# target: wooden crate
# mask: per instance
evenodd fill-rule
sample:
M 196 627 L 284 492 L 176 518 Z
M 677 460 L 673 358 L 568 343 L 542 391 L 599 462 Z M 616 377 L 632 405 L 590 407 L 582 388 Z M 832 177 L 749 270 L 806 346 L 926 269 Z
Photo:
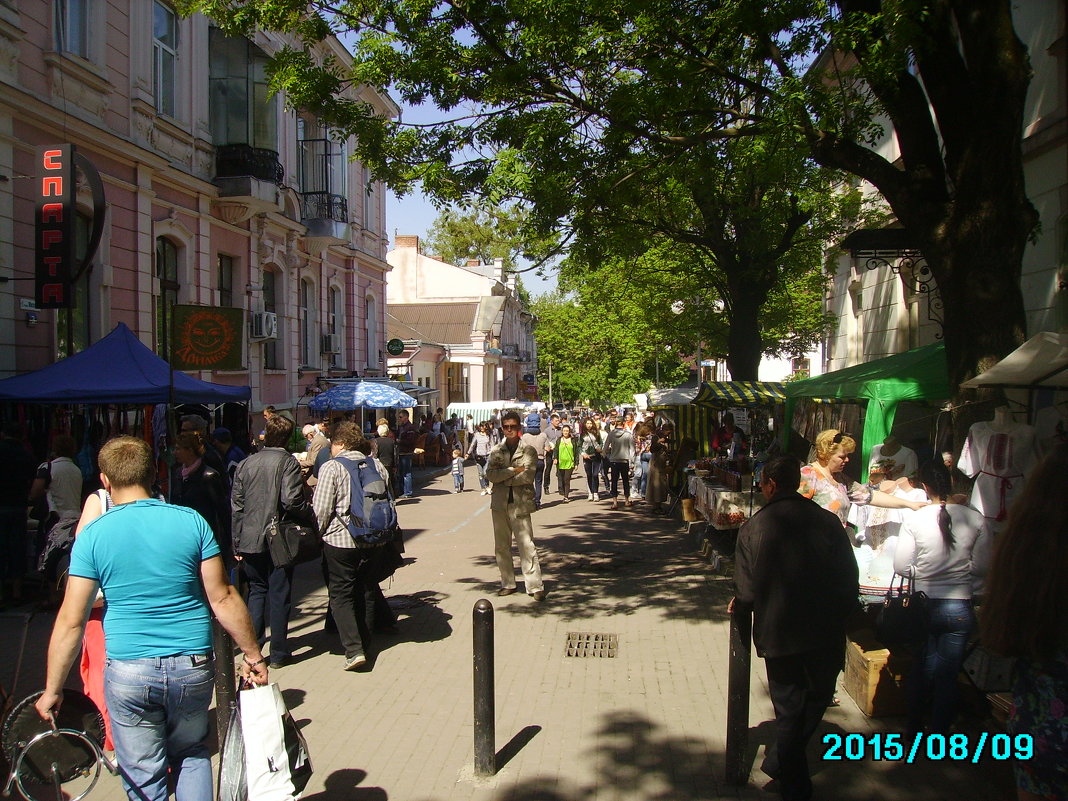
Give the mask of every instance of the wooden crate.
M 903 683 L 909 660 L 905 657 L 893 654 L 876 641 L 871 631 L 863 630 L 849 634 L 846 643 L 845 676 L 844 680 L 845 690 L 865 715 L 872 717 L 906 715 L 907 707 Z

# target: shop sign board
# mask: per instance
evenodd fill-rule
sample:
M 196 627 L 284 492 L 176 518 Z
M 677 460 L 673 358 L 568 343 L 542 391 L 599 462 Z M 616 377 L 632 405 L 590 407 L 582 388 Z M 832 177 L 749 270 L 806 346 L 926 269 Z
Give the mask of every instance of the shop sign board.
M 195 305 L 174 305 L 172 319 L 172 367 L 182 370 L 231 370 L 243 368 L 242 353 L 244 322 L 244 310 L 240 308 L 212 307 Z
M 92 262 L 103 232 L 105 205 L 103 185 L 98 172 L 89 160 L 77 152 L 72 144 L 42 146 L 36 149 L 36 169 L 34 230 L 35 240 L 35 303 L 38 309 L 71 308 L 73 299 L 72 284 L 77 281 Z M 76 170 L 80 170 L 91 190 L 93 205 L 93 223 L 85 252 L 75 264 L 74 232 L 76 185 Z

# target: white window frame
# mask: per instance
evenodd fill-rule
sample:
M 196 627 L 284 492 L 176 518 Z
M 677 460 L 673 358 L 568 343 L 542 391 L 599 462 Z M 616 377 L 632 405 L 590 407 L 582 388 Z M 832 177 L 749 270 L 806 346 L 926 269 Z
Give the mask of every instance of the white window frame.
M 320 361 L 317 317 L 318 303 L 316 284 L 309 278 L 303 278 L 298 285 L 299 332 L 300 346 L 300 356 L 299 360 L 302 367 L 318 368 Z
M 379 358 L 377 300 L 373 294 L 368 293 L 365 297 L 364 311 L 365 315 L 365 334 L 366 344 L 365 351 L 366 369 L 382 369 L 384 366 Z
M 179 18 L 175 10 L 160 0 L 153 0 L 151 23 L 153 64 L 153 94 L 156 111 L 171 118 L 177 118 L 178 100 L 177 94 L 178 80 Z M 155 36 L 155 19 L 158 8 L 164 11 L 172 18 L 175 42 L 173 48 Z M 165 58 L 169 58 L 173 61 L 171 73 L 172 78 L 170 86 L 163 86 L 163 63 Z
M 57 52 L 77 56 L 86 60 L 92 60 L 93 46 L 93 24 L 92 17 L 94 4 L 93 0 L 54 0 L 54 14 L 55 48 Z M 72 44 L 71 30 L 73 26 L 77 26 L 80 40 L 76 45 Z

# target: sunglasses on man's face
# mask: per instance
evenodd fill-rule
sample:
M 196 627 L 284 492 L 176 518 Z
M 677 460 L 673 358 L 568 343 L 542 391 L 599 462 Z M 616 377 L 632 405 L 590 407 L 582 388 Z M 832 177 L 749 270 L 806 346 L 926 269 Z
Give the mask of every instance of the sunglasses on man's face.
M 520 428 L 520 426 L 512 424 L 504 424 L 503 426 L 502 424 L 502 429 L 507 430 L 515 430 Z

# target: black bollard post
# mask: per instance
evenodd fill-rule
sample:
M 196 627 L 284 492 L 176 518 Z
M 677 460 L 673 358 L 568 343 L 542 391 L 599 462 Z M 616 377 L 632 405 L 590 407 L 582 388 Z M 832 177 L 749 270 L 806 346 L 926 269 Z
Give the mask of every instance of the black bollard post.
M 487 599 L 479 599 L 473 608 L 474 712 L 474 764 L 476 776 L 492 776 L 496 773 L 495 756 L 495 715 L 493 607 Z
M 212 622 L 213 647 L 215 656 L 215 686 L 218 741 L 220 752 L 225 744 L 230 717 L 231 703 L 235 700 L 236 688 L 236 670 L 234 656 L 234 641 L 214 616 Z
M 743 785 L 747 783 L 749 772 L 745 763 L 748 746 L 752 615 L 750 611 L 742 612 L 735 610 L 730 617 L 730 631 L 725 765 L 725 782 L 731 785 Z

